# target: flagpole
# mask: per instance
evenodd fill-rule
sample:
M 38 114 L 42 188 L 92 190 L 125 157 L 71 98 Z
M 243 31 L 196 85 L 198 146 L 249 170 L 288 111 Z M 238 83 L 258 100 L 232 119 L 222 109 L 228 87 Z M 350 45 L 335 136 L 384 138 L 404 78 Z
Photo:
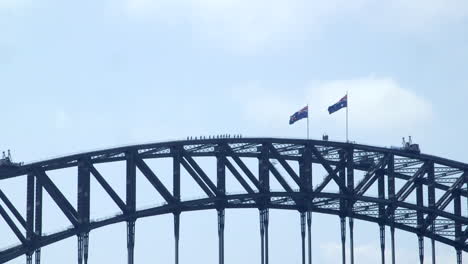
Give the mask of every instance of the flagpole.
M 349 103 L 348 92 L 347 90 L 346 97 L 346 102 L 347 106 L 346 107 L 346 142 L 349 142 L 349 134 L 348 119 L 348 115 Z

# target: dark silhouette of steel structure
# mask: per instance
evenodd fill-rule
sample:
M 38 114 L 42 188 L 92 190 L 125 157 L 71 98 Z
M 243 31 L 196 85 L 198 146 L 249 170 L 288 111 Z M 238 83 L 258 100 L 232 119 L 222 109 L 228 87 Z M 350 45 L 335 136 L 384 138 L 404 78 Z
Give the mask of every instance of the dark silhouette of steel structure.
M 462 198 L 467 199 L 468 164 L 406 150 L 327 141 L 269 138 L 212 138 L 205 139 L 167 142 L 123 147 L 79 154 L 18 166 L 0 166 L 0 180 L 15 177 L 27 177 L 26 220 L 0 189 L 0 198 L 5 206 L 0 206 L 0 214 L 22 244 L 0 251 L 0 263 L 25 255 L 28 264 L 32 263 L 34 253 L 36 264 L 40 263 L 41 248 L 61 240 L 74 236 L 78 237 L 78 263 L 88 263 L 89 232 L 94 229 L 123 221 L 127 222 L 128 264 L 134 264 L 135 222 L 138 218 L 164 214 L 174 214 L 175 264 L 179 263 L 179 229 L 181 213 L 188 211 L 213 209 L 218 211 L 219 263 L 224 264 L 224 235 L 225 209 L 238 208 L 258 208 L 260 225 L 261 264 L 269 264 L 269 209 L 295 210 L 299 212 L 302 244 L 302 263 L 312 263 L 311 236 L 312 213 L 336 214 L 341 222 L 342 264 L 347 263 L 345 258 L 347 229 L 346 218 L 349 224 L 349 236 L 350 263 L 354 264 L 353 239 L 353 218 L 376 223 L 380 231 L 381 262 L 385 263 L 385 243 L 386 227 L 390 228 L 391 242 L 391 263 L 396 264 L 395 245 L 395 228 L 414 233 L 418 237 L 420 264 L 424 258 L 424 237 L 432 241 L 432 263 L 436 263 L 435 241 L 452 246 L 455 250 L 458 264 L 462 263 L 462 251 L 468 252 L 468 217 L 462 214 Z M 90 177 L 94 177 L 121 210 L 118 215 L 104 220 L 90 220 L 90 204 L 94 201 L 90 195 Z M 62 231 L 50 234 L 42 234 L 42 194 L 45 189 L 71 223 L 71 227 Z M 124 160 L 126 164 L 126 197 L 122 200 L 94 165 Z M 50 170 L 77 167 L 77 174 L 69 176 L 78 178 L 76 209 L 65 197 L 47 174 Z M 162 205 L 140 210 L 136 208 L 136 179 L 138 169 L 166 202 Z M 147 164 L 148 159 L 172 159 L 173 191 L 169 190 Z M 181 200 L 181 171 L 183 167 L 207 196 L 193 200 Z M 216 182 L 212 181 L 196 160 L 199 156 L 216 158 Z M 226 175 L 235 178 L 243 188 L 243 192 L 235 194 L 226 193 Z M 313 164 L 319 164 L 327 174 L 317 185 L 312 186 Z M 258 171 L 254 171 L 246 165 L 246 159 L 257 160 Z M 281 191 L 271 191 L 270 182 L 274 178 L 282 187 Z M 378 190 L 378 196 L 367 195 L 372 187 Z M 337 186 L 337 192 L 325 191 L 331 185 Z M 362 176 L 361 181 L 356 180 L 359 172 Z M 415 193 L 416 199 L 407 198 Z

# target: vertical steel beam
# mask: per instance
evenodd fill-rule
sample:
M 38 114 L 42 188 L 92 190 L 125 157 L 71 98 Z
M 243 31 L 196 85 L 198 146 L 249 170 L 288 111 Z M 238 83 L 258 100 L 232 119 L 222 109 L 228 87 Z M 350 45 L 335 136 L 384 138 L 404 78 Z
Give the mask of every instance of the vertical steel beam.
M 392 264 L 395 264 L 395 230 L 394 226 L 391 226 L 390 230 L 391 234 L 391 243 L 392 259 Z
M 381 264 L 385 264 L 385 207 L 383 204 L 379 204 L 379 223 L 380 237 L 381 259 Z M 376 175 L 378 179 L 378 195 L 379 199 L 384 200 L 385 198 L 385 171 L 382 169 L 380 169 L 376 171 Z
M 134 264 L 134 256 L 135 236 L 135 220 L 129 220 L 131 221 L 127 221 L 127 239 L 128 259 L 128 264 Z
M 378 195 L 379 199 L 385 199 L 385 174 L 384 170 L 380 169 L 376 171 L 376 175 L 378 179 Z M 379 206 L 379 216 L 380 218 L 384 217 L 385 213 L 385 206 Z
M 217 187 L 218 193 L 224 196 L 226 192 L 226 161 L 225 163 L 226 157 L 222 149 L 219 149 L 217 155 Z M 218 205 L 223 208 L 224 208 L 224 205 Z
M 135 220 L 134 216 L 136 208 L 136 174 L 135 153 L 131 152 L 127 152 L 126 155 L 126 203 L 129 216 L 129 220 L 127 222 L 127 238 L 128 260 L 128 264 L 134 264 L 134 257 L 135 235 Z
M 428 205 L 430 209 L 435 210 L 435 205 L 436 201 L 435 194 L 435 171 L 434 164 L 435 163 L 431 162 L 428 167 L 427 171 L 428 187 L 427 185 L 428 197 Z M 432 264 L 436 264 L 436 257 L 435 242 L 434 238 L 431 238 L 432 261 Z M 434 219 L 431 224 L 431 231 L 434 235 L 435 231 L 435 228 Z M 433 214 L 428 217 L 433 217 Z
M 432 237 L 431 242 L 432 258 L 432 263 L 435 264 L 436 262 L 436 248 L 435 241 Z M 431 232 L 434 233 L 435 233 L 435 227 L 433 224 L 431 227 Z
M 388 187 L 388 198 L 392 201 L 396 200 L 395 199 L 395 181 L 394 162 L 394 155 L 390 155 L 389 158 L 387 166 Z
M 259 173 L 259 178 L 261 190 L 262 193 L 267 193 L 270 191 L 269 166 L 269 149 L 267 145 L 266 144 L 262 144 L 260 151 L 259 158 L 259 167 L 258 165 Z M 268 201 L 263 201 L 263 205 L 264 204 Z
M 224 209 L 222 210 L 218 210 L 218 225 L 219 251 L 219 264 L 224 264 L 224 236 L 225 216 L 225 211 Z
M 346 250 L 345 246 L 346 242 L 346 216 L 348 208 L 347 206 L 347 202 L 345 198 L 340 198 L 340 215 L 341 231 L 342 253 L 342 263 L 345 264 L 346 262 Z M 346 186 L 346 173 L 345 168 L 346 167 L 342 166 L 340 170 L 338 172 L 339 181 L 341 182 L 343 186 Z M 339 152 L 340 164 L 341 165 L 344 165 L 346 159 L 344 150 L 340 150 Z M 342 195 L 344 194 L 340 187 L 340 194 Z
M 413 184 L 416 184 L 416 200 L 417 206 L 422 207 L 424 206 L 423 201 L 423 186 L 421 182 L 418 181 Z M 423 264 L 424 260 L 424 238 L 423 234 L 424 230 L 419 230 L 419 235 L 418 233 L 419 253 L 420 263 Z M 423 226 L 424 222 L 424 216 L 422 212 L 418 211 L 417 212 L 417 225 L 418 229 L 419 229 Z
M 419 252 L 419 256 L 420 264 L 424 264 L 424 236 L 422 235 L 418 235 L 418 240 Z
M 86 264 L 88 263 L 88 259 L 89 243 L 89 232 L 86 232 L 83 236 L 83 249 L 84 253 L 83 254 L 84 264 Z
M 175 244 L 175 264 L 178 264 L 179 262 L 179 247 L 180 229 L 180 213 L 178 212 L 176 213 L 174 213 L 174 238 Z
M 269 213 L 267 207 L 269 203 L 269 198 L 263 198 L 259 201 L 260 205 L 260 227 L 261 231 L 262 259 L 261 257 L 262 264 L 268 264 L 268 223 Z M 269 149 L 267 143 L 263 143 L 260 148 L 259 163 L 258 167 L 259 171 L 260 192 L 265 194 L 269 193 L 270 189 L 269 168 Z
M 34 175 L 28 173 L 27 177 L 27 181 L 26 208 L 26 237 L 29 245 L 27 246 L 32 247 L 34 244 L 34 206 L 35 184 L 35 180 Z M 32 264 L 32 257 L 33 253 L 32 250 L 31 250 L 26 253 L 27 264 Z
M 313 173 L 312 168 L 312 153 L 309 145 L 306 145 L 303 152 L 302 157 L 299 162 L 299 172 L 302 185 L 301 186 L 301 192 L 306 193 L 305 197 L 305 206 L 307 210 L 307 221 L 308 243 L 308 263 L 311 264 L 312 262 L 312 249 L 311 240 L 312 242 L 311 233 L 311 227 L 312 217 L 311 210 L 312 210 L 311 206 L 311 202 L 310 194 L 312 194 L 313 179 L 312 177 Z
M 79 230 L 78 237 L 78 263 L 82 264 L 84 259 L 85 264 L 87 263 L 88 251 L 88 246 L 85 247 L 85 236 L 88 244 L 89 237 L 88 232 L 89 232 L 90 210 L 90 170 L 88 166 L 86 161 L 80 160 L 78 163 L 78 172 L 77 201 Z
M 264 210 L 260 208 L 259 213 L 260 233 L 261 239 L 261 264 L 265 264 L 265 255 L 264 248 L 265 250 L 264 241 L 264 231 L 265 233 L 264 226 Z
M 345 245 L 346 239 L 346 218 L 344 217 L 340 217 L 341 230 L 341 234 L 342 250 L 342 264 L 346 264 L 346 249 Z
M 301 185 L 300 188 L 301 192 L 305 193 L 309 193 L 312 189 L 312 156 L 310 148 L 306 145 L 305 148 L 301 158 L 299 161 L 299 173 Z
M 384 264 L 385 264 L 385 226 L 384 224 L 380 224 L 379 226 L 380 234 L 380 238 L 381 256 L 381 263 Z
M 135 157 L 135 153 L 131 152 L 127 152 L 129 153 L 126 153 L 126 203 L 128 211 L 132 214 L 136 213 L 135 212 L 136 202 L 136 170 Z
M 28 264 L 32 264 L 32 254 L 29 254 L 29 252 L 26 256 L 26 263 Z
M 308 264 L 312 264 L 312 241 L 311 230 L 312 218 L 312 214 L 309 210 L 307 213 L 307 218 L 308 236 Z
M 462 264 L 462 251 L 461 249 L 457 249 L 457 264 Z M 467 175 L 465 170 L 465 179 L 464 179 L 467 184 L 467 190 L 468 188 L 468 173 Z M 460 215 L 461 213 L 461 199 L 460 201 Z M 464 243 L 464 241 L 460 241 L 460 243 Z M 467 206 L 468 204 L 468 199 L 466 200 L 467 202 Z M 460 236 L 459 241 L 461 238 Z M 461 230 L 462 229 L 458 230 L 461 231 Z
M 78 234 L 80 235 L 77 235 L 78 253 L 78 264 L 82 264 L 83 262 L 83 238 L 82 234 Z
M 35 236 L 39 238 L 42 236 L 42 212 L 43 196 L 42 194 L 43 190 L 42 186 L 39 181 L 36 180 L 35 205 L 35 210 L 36 214 L 35 219 Z M 35 252 L 35 262 L 36 264 L 40 264 L 41 260 L 41 249 L 37 248 Z
M 180 193 L 181 189 L 180 175 L 181 171 L 181 155 L 180 151 L 176 148 L 172 148 L 173 156 L 173 194 L 174 198 L 178 201 L 180 201 L 181 195 Z
M 354 152 L 352 148 L 346 149 L 346 185 L 351 194 L 351 197 L 354 195 Z M 352 218 L 353 212 L 354 200 L 351 198 L 348 201 L 349 228 L 350 230 L 350 264 L 354 264 L 354 225 L 353 216 Z
M 462 241 L 462 226 L 459 220 L 455 221 L 455 240 L 460 246 L 456 247 L 457 259 L 457 264 L 461 264 L 462 262 L 462 258 L 461 249 L 463 245 L 464 247 L 464 241 Z M 461 217 L 461 198 L 460 191 L 456 190 L 453 194 L 454 198 L 454 213 L 456 216 Z
M 395 197 L 395 183 L 394 162 L 394 155 L 390 155 L 387 167 L 388 189 L 388 198 L 391 202 L 393 204 L 396 202 Z M 390 217 L 390 222 L 391 244 L 391 250 L 392 264 L 396 264 L 396 260 L 395 239 L 394 215 L 394 213 L 393 212 Z
M 302 259 L 302 264 L 306 264 L 306 253 L 305 244 L 306 222 L 306 213 L 304 212 L 300 212 L 300 219 L 301 233 Z
M 173 154 L 173 195 L 176 201 L 179 203 L 181 199 L 181 182 L 180 178 L 181 158 L 181 154 L 178 148 L 173 147 L 171 150 Z M 175 254 L 174 258 L 175 264 L 179 264 L 179 251 L 180 229 L 180 212 L 174 212 L 174 238 L 175 248 L 174 252 Z
M 343 186 L 346 186 L 346 175 L 345 166 L 343 166 L 346 162 L 346 158 L 344 150 L 340 150 L 339 153 L 340 163 L 341 167 L 338 172 L 339 181 L 341 182 Z M 341 217 L 345 217 L 348 211 L 347 202 L 345 198 L 340 198 L 340 215 Z M 345 194 L 343 192 L 340 187 L 340 194 L 343 195 Z
M 90 205 L 90 170 L 85 161 L 79 161 L 78 166 L 78 191 L 77 189 L 78 197 L 77 204 L 78 210 L 78 221 L 82 228 L 89 223 Z
M 226 190 L 226 158 L 224 148 L 218 146 L 217 151 L 217 190 L 220 195 L 225 196 Z M 225 216 L 225 205 L 223 201 L 217 204 L 218 218 L 218 250 L 219 264 L 224 264 L 224 238 Z
M 260 225 L 261 245 L 261 263 L 264 264 L 268 264 L 269 262 L 269 254 L 268 235 L 269 215 L 269 208 L 259 209 L 260 215 Z

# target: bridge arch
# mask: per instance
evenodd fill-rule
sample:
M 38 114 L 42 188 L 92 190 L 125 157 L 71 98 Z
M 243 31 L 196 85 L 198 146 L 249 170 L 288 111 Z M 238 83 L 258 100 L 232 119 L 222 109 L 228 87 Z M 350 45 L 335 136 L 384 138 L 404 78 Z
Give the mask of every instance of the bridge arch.
M 128 234 L 128 263 L 133 264 L 134 229 L 136 219 L 161 214 L 174 214 L 174 228 L 178 230 L 181 212 L 197 210 L 218 210 L 219 248 L 220 263 L 224 262 L 224 209 L 259 208 L 261 223 L 262 263 L 268 263 L 268 229 L 269 209 L 297 210 L 300 214 L 302 226 L 303 259 L 306 260 L 306 230 L 310 240 L 310 220 L 313 212 L 337 215 L 341 218 L 343 261 L 344 261 L 346 227 L 344 219 L 349 218 L 351 241 L 353 237 L 353 218 L 376 223 L 380 226 L 382 257 L 385 244 L 385 226 L 391 227 L 392 247 L 394 251 L 394 230 L 399 229 L 414 233 L 419 237 L 421 263 L 424 257 L 423 242 L 424 237 L 429 238 L 434 248 L 435 241 L 454 247 L 460 264 L 462 251 L 468 252 L 466 241 L 468 236 L 468 217 L 462 213 L 462 199 L 467 201 L 468 165 L 464 163 L 429 155 L 398 149 L 339 142 L 295 139 L 266 138 L 210 138 L 204 139 L 164 142 L 127 146 L 77 154 L 16 166 L 0 166 L 0 180 L 16 177 L 27 177 L 27 202 L 26 219 L 0 189 L 0 198 L 6 206 L 0 206 L 0 214 L 22 244 L 0 251 L 0 263 L 24 255 L 31 264 L 33 251 L 40 260 L 40 248 L 72 236 L 78 236 L 79 263 L 87 261 L 89 232 L 97 228 L 120 222 L 127 222 Z M 90 219 L 90 206 L 94 201 L 89 197 L 91 176 L 95 178 L 121 211 L 116 215 L 100 220 Z M 42 191 L 48 192 L 72 226 L 64 230 L 47 235 L 42 233 Z M 78 172 L 74 177 L 78 177 L 77 206 L 72 205 L 48 175 L 48 171 L 76 167 Z M 126 198 L 122 199 L 101 174 L 96 165 L 118 161 L 125 162 Z M 139 170 L 165 202 L 151 208 L 140 209 L 136 207 L 136 176 Z M 152 159 L 171 159 L 173 166 L 172 172 L 173 184 L 171 191 L 146 162 Z M 180 187 L 181 169 L 185 171 L 203 191 L 205 197 L 198 199 L 183 200 Z M 201 157 L 210 157 L 216 160 L 216 175 L 209 175 L 196 160 Z M 229 193 L 226 189 L 226 177 L 231 177 L 243 187 L 241 193 Z M 322 179 L 314 173 L 313 164 L 319 165 L 325 174 Z M 274 180 L 279 184 L 281 190 L 273 190 L 270 183 Z M 247 159 L 256 161 L 255 171 L 246 163 Z M 377 190 L 377 195 L 370 195 L 370 189 Z M 174 237 L 178 241 L 177 230 Z

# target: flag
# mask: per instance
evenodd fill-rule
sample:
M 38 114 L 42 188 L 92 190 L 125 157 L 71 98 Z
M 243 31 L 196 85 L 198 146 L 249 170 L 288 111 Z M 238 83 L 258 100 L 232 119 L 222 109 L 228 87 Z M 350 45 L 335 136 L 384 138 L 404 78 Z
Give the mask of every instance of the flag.
M 348 106 L 347 95 L 342 98 L 336 103 L 328 108 L 329 115 L 339 110 Z
M 306 106 L 300 110 L 296 112 L 291 116 L 290 117 L 289 123 L 290 125 L 295 123 L 297 121 L 301 119 L 309 117 L 308 116 L 308 106 Z

